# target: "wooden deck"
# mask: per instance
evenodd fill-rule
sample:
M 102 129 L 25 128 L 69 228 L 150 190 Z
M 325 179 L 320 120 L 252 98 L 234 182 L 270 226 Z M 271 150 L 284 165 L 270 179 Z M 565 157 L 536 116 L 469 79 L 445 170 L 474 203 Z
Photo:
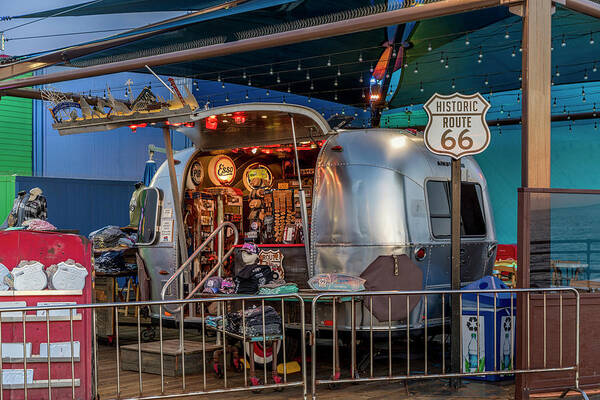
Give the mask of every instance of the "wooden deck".
M 411 381 L 408 386 L 411 399 L 492 399 L 512 399 L 515 391 L 511 380 L 497 383 L 486 383 L 479 381 L 464 381 L 462 388 L 455 392 L 449 390 L 446 382 L 441 380 L 427 380 L 423 381 Z M 325 385 L 318 386 L 318 399 L 331 400 L 406 398 L 406 391 L 403 382 L 387 383 L 343 384 L 332 390 Z M 117 398 L 116 346 L 112 345 L 100 345 L 98 351 L 98 383 L 101 400 Z M 164 376 L 165 395 L 173 395 L 205 390 L 224 389 L 224 379 L 218 379 L 210 368 L 211 362 L 207 362 L 206 389 L 204 389 L 203 374 L 186 374 L 186 387 L 184 392 L 182 377 Z M 188 396 L 187 398 L 260 400 L 265 399 L 302 399 L 302 387 L 290 387 L 281 392 L 266 388 L 259 393 L 247 391 L 219 394 Z M 121 391 L 121 398 L 134 398 L 140 395 L 138 372 L 121 370 L 119 375 Z M 161 375 L 142 373 L 142 395 L 148 396 L 161 394 Z M 232 388 L 244 387 L 243 373 L 227 370 L 227 387 Z M 121 328 L 120 346 L 135 343 L 136 334 L 135 329 Z M 164 329 L 164 340 L 177 338 L 177 330 Z M 186 340 L 202 340 L 196 331 L 186 331 Z M 288 382 L 296 382 L 301 380 L 301 373 L 288 374 Z M 331 368 L 331 364 L 319 363 L 319 370 L 324 373 Z M 263 369 L 256 369 L 260 378 L 264 379 Z M 267 372 L 269 378 L 271 372 Z

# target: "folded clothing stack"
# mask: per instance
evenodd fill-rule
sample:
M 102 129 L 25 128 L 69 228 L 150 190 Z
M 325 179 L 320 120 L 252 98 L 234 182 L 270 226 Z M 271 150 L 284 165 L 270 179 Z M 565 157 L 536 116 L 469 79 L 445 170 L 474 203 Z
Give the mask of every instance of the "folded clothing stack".
M 247 337 L 259 337 L 263 336 L 263 307 L 255 307 L 244 311 L 246 334 Z M 264 336 L 273 336 L 282 334 L 282 326 L 281 317 L 273 307 L 269 306 L 264 306 Z M 226 314 L 226 327 L 227 331 L 241 335 L 243 335 L 243 327 L 244 323 L 241 311 Z M 206 317 L 206 324 L 215 328 L 222 328 L 223 319 L 220 315 L 216 317 Z
M 118 247 L 125 248 L 129 248 L 135 245 L 136 235 L 128 235 L 121 230 L 118 226 L 107 226 L 89 234 L 89 237 L 92 241 L 93 246 L 95 250 L 100 250 Z
M 259 290 L 260 286 L 272 282 L 274 278 L 272 269 L 269 266 L 252 264 L 246 266 L 241 270 L 238 273 L 235 277 L 235 289 L 236 293 L 245 294 L 256 294 Z

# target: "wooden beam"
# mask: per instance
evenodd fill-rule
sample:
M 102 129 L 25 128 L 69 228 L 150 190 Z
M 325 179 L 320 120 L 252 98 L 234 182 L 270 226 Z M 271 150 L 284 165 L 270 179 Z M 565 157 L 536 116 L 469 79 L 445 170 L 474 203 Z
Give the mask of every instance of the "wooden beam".
M 147 66 L 156 66 L 224 56 L 293 44 L 336 36 L 372 30 L 409 22 L 461 13 L 486 8 L 504 5 L 508 6 L 521 3 L 521 0 L 445 0 L 420 5 L 416 7 L 404 8 L 311 27 L 207 46 L 123 61 L 64 71 L 31 77 L 0 82 L 0 90 L 45 84 L 135 70 Z
M 523 18 L 523 54 L 522 58 L 523 80 L 523 90 L 522 113 L 523 117 L 522 130 L 522 187 L 550 187 L 550 134 L 551 110 L 551 2 L 546 0 L 526 0 L 525 5 L 525 14 Z

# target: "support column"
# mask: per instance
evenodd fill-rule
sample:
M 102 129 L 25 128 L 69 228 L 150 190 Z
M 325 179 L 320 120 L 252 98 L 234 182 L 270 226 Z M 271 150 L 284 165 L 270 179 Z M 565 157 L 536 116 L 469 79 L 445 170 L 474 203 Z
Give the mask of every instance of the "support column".
M 523 79 L 522 108 L 522 187 L 550 187 L 551 143 L 551 30 L 552 2 L 547 0 L 525 0 L 523 5 L 522 72 Z M 529 251 L 530 238 L 528 201 L 525 193 L 519 193 L 518 228 L 518 266 L 517 279 L 518 287 L 530 287 Z M 527 336 L 526 323 L 527 307 L 525 296 L 518 295 L 517 302 L 516 368 L 527 368 Z M 529 399 L 527 387 L 527 375 L 517 374 L 515 384 L 515 399 Z

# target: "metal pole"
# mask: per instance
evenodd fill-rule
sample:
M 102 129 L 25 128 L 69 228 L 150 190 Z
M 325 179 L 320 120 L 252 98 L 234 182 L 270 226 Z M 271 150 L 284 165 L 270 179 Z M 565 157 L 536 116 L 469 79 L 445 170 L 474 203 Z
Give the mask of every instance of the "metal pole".
M 305 252 L 307 264 L 307 268 L 311 277 L 313 274 L 311 263 L 310 250 L 309 233 L 308 216 L 305 193 L 302 186 L 302 179 L 301 177 L 295 129 L 294 118 L 292 114 L 289 114 L 291 122 L 291 127 L 293 139 L 293 145 L 295 154 L 296 168 L 298 177 L 299 187 L 299 198 L 301 211 L 301 215 L 304 234 L 304 242 Z
M 461 286 L 460 270 L 461 232 L 460 200 L 461 196 L 461 163 L 460 159 L 452 159 L 451 168 L 451 184 L 452 188 L 451 193 L 452 198 L 451 205 L 451 262 L 452 266 L 451 275 L 451 290 L 460 290 Z M 454 293 L 451 297 L 451 310 L 452 314 L 451 329 L 451 373 L 460 373 L 461 367 L 460 340 L 461 342 L 460 305 L 460 294 Z M 451 386 L 457 389 L 460 385 L 460 378 L 455 378 L 451 380 Z
M 179 249 L 182 264 L 188 258 L 187 253 L 187 247 L 185 237 L 181 204 L 176 173 L 170 132 L 169 128 L 165 127 L 163 129 L 163 134 L 167 158 L 173 203 L 173 207 L 175 212 L 176 222 L 177 237 L 179 244 Z M 182 274 L 179 281 L 179 298 L 184 299 L 184 279 Z M 180 334 L 180 349 L 183 349 L 183 339 Z M 183 313 L 182 311 L 180 324 L 183 324 Z M 174 242 L 177 239 L 173 238 Z

